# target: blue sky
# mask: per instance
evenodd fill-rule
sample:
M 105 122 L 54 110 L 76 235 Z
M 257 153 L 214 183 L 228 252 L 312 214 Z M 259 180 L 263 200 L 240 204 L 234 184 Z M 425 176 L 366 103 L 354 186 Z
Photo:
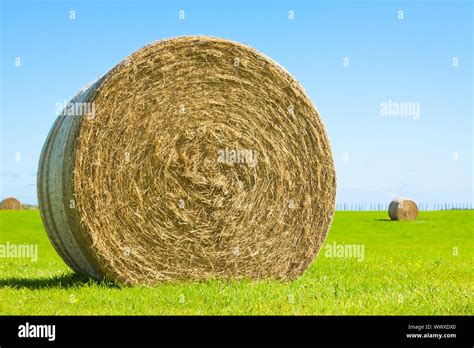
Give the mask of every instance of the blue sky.
M 249 44 L 277 61 L 301 82 L 322 116 L 332 144 L 338 179 L 337 203 L 387 202 L 397 196 L 407 196 L 423 203 L 448 202 L 472 202 L 473 198 L 472 11 L 472 1 L 398 1 L 378 3 L 374 1 L 159 1 L 34 1 L 2 0 L 1 4 L 0 79 L 1 124 L 0 197 L 15 196 L 26 203 L 36 203 L 36 177 L 38 158 L 45 138 L 56 117 L 56 105 L 71 98 L 84 86 L 107 71 L 128 55 L 149 42 L 168 37 L 191 34 L 202 34 L 227 38 Z M 381 105 L 389 103 L 416 103 L 421 113 L 381 115 Z M 185 20 L 179 20 L 179 10 L 184 10 Z M 294 11 L 294 19 L 289 19 L 289 11 Z M 70 19 L 71 11 L 75 11 L 75 19 Z M 14 65 L 20 57 L 21 66 Z

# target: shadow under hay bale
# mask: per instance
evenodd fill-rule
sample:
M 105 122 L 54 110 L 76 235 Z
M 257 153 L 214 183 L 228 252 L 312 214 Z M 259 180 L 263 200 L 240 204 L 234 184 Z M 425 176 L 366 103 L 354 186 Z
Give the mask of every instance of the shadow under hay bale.
M 5 198 L 0 204 L 0 209 L 3 210 L 20 210 L 22 209 L 21 202 L 17 199 L 13 197 L 7 197 L 9 198 Z
M 72 103 L 87 107 L 73 117 L 68 112 L 58 117 L 44 145 L 39 165 L 38 184 L 39 205 L 46 230 L 56 250 L 73 270 L 99 278 L 106 276 L 119 282 L 152 284 L 158 281 L 183 280 L 201 280 L 209 278 L 293 279 L 302 274 L 316 256 L 329 230 L 335 207 L 336 178 L 330 144 L 322 121 L 300 84 L 280 66 L 253 48 L 228 40 L 200 36 L 169 39 L 150 44 L 134 53 L 74 98 Z
M 418 208 L 415 202 L 409 199 L 405 198 L 395 198 L 390 204 L 388 210 L 389 215 L 392 220 L 401 220 L 412 221 L 416 220 L 419 212 Z

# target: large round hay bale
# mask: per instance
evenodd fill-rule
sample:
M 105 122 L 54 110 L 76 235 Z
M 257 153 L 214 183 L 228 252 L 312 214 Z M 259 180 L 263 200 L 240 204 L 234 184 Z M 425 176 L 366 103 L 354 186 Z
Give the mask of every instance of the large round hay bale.
M 98 278 L 105 276 L 120 282 L 153 284 L 158 281 L 175 280 L 199 280 L 209 278 L 292 279 L 303 273 L 315 257 L 329 230 L 335 207 L 336 176 L 329 141 L 320 117 L 301 86 L 280 66 L 254 49 L 236 42 L 208 37 L 181 37 L 152 43 L 134 53 L 73 99 L 74 104 L 93 103 L 72 118 L 67 112 L 57 118 L 43 148 L 38 175 L 38 191 L 41 214 L 48 234 L 57 251 L 71 268 Z
M 5 198 L 0 204 L 0 208 L 3 210 L 21 210 L 21 203 L 17 198 L 11 197 L 7 197 L 9 198 Z
M 392 200 L 389 206 L 388 212 L 391 219 L 394 220 L 416 220 L 418 213 L 418 208 L 415 202 L 409 199 L 405 198 L 397 198 Z

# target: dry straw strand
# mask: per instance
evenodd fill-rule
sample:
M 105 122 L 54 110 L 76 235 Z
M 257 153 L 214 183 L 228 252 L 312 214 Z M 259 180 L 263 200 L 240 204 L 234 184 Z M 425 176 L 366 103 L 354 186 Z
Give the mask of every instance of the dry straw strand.
M 293 279 L 302 274 L 316 256 L 329 230 L 335 207 L 336 176 L 329 140 L 319 115 L 299 83 L 280 66 L 253 48 L 227 40 L 202 36 L 189 36 L 162 40 L 148 45 L 129 56 L 96 82 L 76 96 L 73 101 L 94 104 L 94 115 L 59 116 L 46 141 L 41 156 L 38 177 L 38 191 L 41 213 L 48 234 L 57 251 L 71 268 L 98 278 L 106 276 L 119 282 L 130 284 L 153 284 L 159 281 L 189 280 L 194 281 L 211 278 Z

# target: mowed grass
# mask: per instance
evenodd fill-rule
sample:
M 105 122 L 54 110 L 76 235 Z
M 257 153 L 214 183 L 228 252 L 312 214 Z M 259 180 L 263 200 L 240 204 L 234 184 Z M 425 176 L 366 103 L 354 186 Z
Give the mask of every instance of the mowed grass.
M 0 211 L 0 244 L 38 244 L 38 259 L 36 263 L 26 258 L 0 258 L 0 315 L 181 315 L 365 315 L 446 315 L 473 314 L 473 211 L 421 212 L 417 222 L 388 222 L 386 212 L 337 212 L 325 245 L 312 265 L 298 280 L 291 282 L 265 281 L 209 281 L 198 283 L 159 284 L 154 287 L 123 287 L 73 274 L 54 251 L 43 228 L 38 211 Z M 351 257 L 328 257 L 326 245 L 343 244 L 364 245 L 364 259 L 360 261 Z

